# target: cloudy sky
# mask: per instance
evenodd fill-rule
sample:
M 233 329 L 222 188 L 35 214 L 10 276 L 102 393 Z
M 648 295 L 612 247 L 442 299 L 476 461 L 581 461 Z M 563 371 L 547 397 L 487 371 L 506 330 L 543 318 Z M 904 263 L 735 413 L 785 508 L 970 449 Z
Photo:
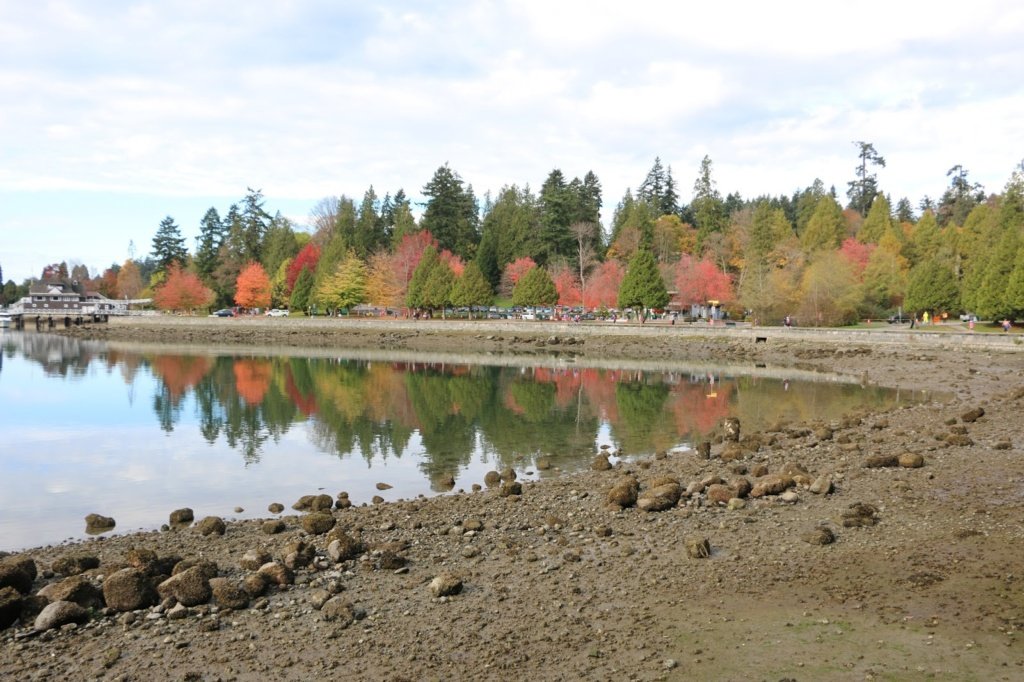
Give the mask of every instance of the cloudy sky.
M 626 189 L 638 185 L 657 155 L 672 168 L 686 202 L 703 155 L 712 157 L 718 190 L 746 195 L 789 193 L 820 178 L 843 193 L 856 165 L 855 139 L 872 142 L 889 164 L 879 171 L 880 186 L 895 198 L 942 194 L 948 168 L 961 163 L 989 191 L 999 191 L 1024 155 L 1024 7 L 1014 0 L 906 2 L 618 2 L 563 0 L 372 2 L 309 0 L 48 1 L 0 0 L 0 266 L 5 280 L 38 276 L 44 264 L 64 260 L 99 270 L 130 255 L 148 254 L 158 222 L 173 215 L 192 249 L 200 217 L 210 205 L 223 212 L 250 187 L 263 189 L 267 208 L 302 222 L 320 197 L 345 194 L 359 198 L 371 183 L 381 195 L 403 187 L 413 197 L 445 161 L 482 195 L 511 183 L 538 187 L 554 167 L 573 178 L 593 169 L 604 186 L 605 223 Z

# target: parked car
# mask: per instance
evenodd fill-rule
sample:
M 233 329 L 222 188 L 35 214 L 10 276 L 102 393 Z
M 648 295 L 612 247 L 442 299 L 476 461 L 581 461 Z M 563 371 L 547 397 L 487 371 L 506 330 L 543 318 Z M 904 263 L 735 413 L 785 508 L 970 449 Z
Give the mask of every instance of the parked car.
M 278 309 L 274 308 L 266 311 L 265 315 L 271 317 L 285 317 L 289 315 L 289 310 Z
M 235 315 L 234 311 L 230 309 L 220 309 L 211 314 L 210 317 L 234 317 Z

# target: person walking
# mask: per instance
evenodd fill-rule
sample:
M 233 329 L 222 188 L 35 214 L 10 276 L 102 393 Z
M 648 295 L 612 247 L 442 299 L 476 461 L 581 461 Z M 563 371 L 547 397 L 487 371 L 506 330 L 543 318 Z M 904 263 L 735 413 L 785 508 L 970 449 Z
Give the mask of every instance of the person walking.
M 1001 325 L 1003 329 L 1004 333 L 1008 333 L 1010 331 L 1011 327 L 1012 326 L 1010 321 L 1009 320 L 1004 318 L 1001 322 Z

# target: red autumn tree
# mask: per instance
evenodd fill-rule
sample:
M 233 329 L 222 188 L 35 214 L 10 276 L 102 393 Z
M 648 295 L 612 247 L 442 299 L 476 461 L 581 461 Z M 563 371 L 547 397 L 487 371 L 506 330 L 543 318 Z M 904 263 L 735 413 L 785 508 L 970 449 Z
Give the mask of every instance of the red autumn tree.
M 159 308 L 167 310 L 179 310 L 192 311 L 198 308 L 208 307 L 214 301 L 214 293 L 204 285 L 194 273 L 182 270 L 180 263 L 174 262 L 168 267 L 166 279 L 154 292 L 154 302 Z
M 262 265 L 256 262 L 250 262 L 241 272 L 236 281 L 236 292 L 234 300 L 237 305 L 247 308 L 262 308 L 269 307 L 271 300 L 271 286 L 269 278 Z
M 454 274 L 456 278 L 461 277 L 466 266 L 460 257 L 445 249 L 438 254 L 441 261 L 447 264 Z
M 583 293 L 583 306 L 590 309 L 603 308 L 614 308 L 617 304 L 618 292 L 625 273 L 622 264 L 618 261 L 613 259 L 604 262 L 594 270 L 588 279 L 586 287 Z
M 535 262 L 531 257 L 522 257 L 506 265 L 502 274 L 500 286 L 501 290 L 504 295 L 510 296 L 516 285 L 525 273 L 537 266 Z
M 735 300 L 731 277 L 721 270 L 712 261 L 705 259 L 697 261 L 684 254 L 676 266 L 675 285 L 679 302 L 684 305 L 715 300 L 725 303 Z
M 865 244 L 856 239 L 851 237 L 846 239 L 842 244 L 839 250 L 839 254 L 851 265 L 858 280 L 860 280 L 870 258 L 872 252 L 877 248 L 877 244 Z
M 554 267 L 551 273 L 552 279 L 558 293 L 558 304 L 562 306 L 574 307 L 582 305 L 582 297 L 579 283 L 575 273 L 572 269 L 564 265 Z
M 286 271 L 286 295 L 290 296 L 295 284 L 303 269 L 309 269 L 311 273 L 315 273 L 317 268 L 321 253 L 320 247 L 310 242 L 294 257 Z

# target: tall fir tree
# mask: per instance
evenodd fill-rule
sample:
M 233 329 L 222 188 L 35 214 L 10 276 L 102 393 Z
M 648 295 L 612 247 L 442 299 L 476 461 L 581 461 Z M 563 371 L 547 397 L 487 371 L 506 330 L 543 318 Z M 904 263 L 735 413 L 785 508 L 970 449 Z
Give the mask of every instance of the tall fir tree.
M 876 151 L 872 144 L 862 141 L 856 141 L 852 143 L 857 146 L 859 163 L 855 169 L 856 179 L 849 182 L 847 195 L 850 200 L 849 207 L 864 216 L 866 216 L 878 192 L 877 175 L 869 171 L 871 166 L 885 167 L 886 163 L 884 158 Z
M 152 243 L 152 253 L 159 271 L 166 272 L 168 267 L 175 262 L 184 265 L 187 257 L 187 251 L 185 245 L 185 238 L 181 236 L 180 228 L 176 224 L 171 216 L 166 216 L 160 223 Z
M 224 237 L 223 223 L 217 209 L 211 206 L 204 215 L 200 224 L 200 232 L 197 238 L 197 246 L 194 261 L 194 266 L 197 274 L 208 287 L 213 281 L 213 276 L 218 264 L 219 249 Z
M 705 156 L 702 160 L 698 177 L 694 185 L 694 197 L 691 203 L 690 207 L 697 230 L 697 245 L 698 253 L 702 252 L 704 245 L 711 234 L 723 232 L 727 225 L 727 216 L 724 209 L 724 204 L 712 177 L 712 162 L 709 156 Z
M 429 231 L 438 242 L 442 249 L 447 249 L 466 260 L 473 258 L 479 239 L 479 219 L 476 200 L 470 187 L 464 187 L 463 179 L 446 164 L 438 168 L 431 180 L 423 187 L 423 193 L 428 199 L 421 222 L 421 228 Z

